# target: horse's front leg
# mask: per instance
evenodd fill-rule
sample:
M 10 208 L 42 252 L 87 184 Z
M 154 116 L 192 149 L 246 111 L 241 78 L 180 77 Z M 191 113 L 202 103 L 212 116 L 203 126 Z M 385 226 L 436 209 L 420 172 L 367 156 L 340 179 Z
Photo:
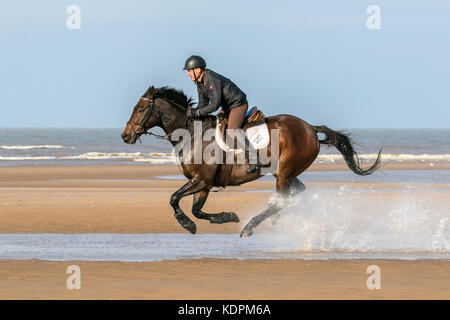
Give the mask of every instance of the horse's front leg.
M 223 212 L 215 214 L 209 214 L 201 211 L 206 201 L 209 194 L 209 189 L 194 193 L 194 199 L 193 203 L 192 212 L 196 218 L 200 219 L 204 219 L 217 224 L 225 223 L 230 222 L 239 222 L 238 216 L 233 212 Z
M 187 183 L 173 194 L 172 195 L 170 201 L 171 206 L 173 207 L 175 212 L 174 215 L 178 222 L 186 229 L 193 234 L 197 233 L 196 232 L 196 226 L 194 222 L 186 216 L 182 210 L 179 205 L 179 201 L 184 197 L 189 195 L 200 191 L 206 188 L 206 184 L 204 181 L 193 178 Z

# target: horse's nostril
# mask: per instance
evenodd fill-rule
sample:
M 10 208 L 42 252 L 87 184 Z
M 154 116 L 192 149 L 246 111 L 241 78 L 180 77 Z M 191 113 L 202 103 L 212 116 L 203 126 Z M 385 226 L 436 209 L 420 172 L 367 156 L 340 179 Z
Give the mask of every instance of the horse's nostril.
M 121 136 L 124 141 L 130 140 L 129 139 L 130 136 L 128 134 L 124 133 L 123 132 Z

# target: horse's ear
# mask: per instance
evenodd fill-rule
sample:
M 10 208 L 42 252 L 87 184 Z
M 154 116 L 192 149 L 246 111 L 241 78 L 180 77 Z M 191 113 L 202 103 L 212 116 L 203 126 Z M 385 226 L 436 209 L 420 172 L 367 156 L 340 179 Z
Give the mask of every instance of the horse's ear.
M 154 90 L 155 90 L 155 88 L 152 84 L 151 89 Z

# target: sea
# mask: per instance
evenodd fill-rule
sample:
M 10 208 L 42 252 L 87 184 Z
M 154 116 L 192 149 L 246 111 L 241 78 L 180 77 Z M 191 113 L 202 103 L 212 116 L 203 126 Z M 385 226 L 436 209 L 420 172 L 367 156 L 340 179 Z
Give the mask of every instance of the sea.
M 51 166 L 106 165 L 160 165 L 175 164 L 177 160 L 169 142 L 152 136 L 143 136 L 136 144 L 130 145 L 124 143 L 120 136 L 123 128 L 1 128 L 0 133 L 0 166 Z M 435 162 L 450 162 L 450 129 L 342 129 L 350 135 L 361 160 L 370 162 L 376 158 L 378 150 L 382 148 L 382 162 L 397 162 L 418 161 L 434 163 Z M 321 151 L 315 163 L 338 163 L 343 162 L 343 158 L 334 147 L 321 146 Z M 155 133 L 163 134 L 156 129 Z

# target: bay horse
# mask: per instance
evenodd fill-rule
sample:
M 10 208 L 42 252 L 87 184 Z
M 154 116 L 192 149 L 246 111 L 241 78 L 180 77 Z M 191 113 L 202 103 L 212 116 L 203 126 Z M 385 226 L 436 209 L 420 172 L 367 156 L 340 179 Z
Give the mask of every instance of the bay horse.
M 276 193 L 282 200 L 305 190 L 305 186 L 297 177 L 311 165 L 319 154 L 321 144 L 336 147 L 342 155 L 348 167 L 355 173 L 359 175 L 367 175 L 373 173 L 380 165 L 381 148 L 374 163 L 367 169 L 361 169 L 358 158 L 347 133 L 332 130 L 325 126 L 314 126 L 295 116 L 286 114 L 266 117 L 266 122 L 269 132 L 273 129 L 278 129 L 278 166 L 273 174 L 276 178 Z M 192 98 L 188 98 L 183 92 L 170 87 L 157 88 L 150 86 L 135 105 L 131 116 L 121 136 L 125 143 L 134 144 L 142 134 L 149 134 L 148 130 L 156 126 L 160 127 L 165 133 L 167 138 L 177 129 L 183 128 L 193 132 L 193 120 L 186 117 L 186 111 L 189 105 L 193 103 Z M 174 210 L 174 216 L 180 224 L 192 234 L 196 234 L 196 225 L 180 208 L 179 203 L 182 198 L 193 194 L 192 214 L 199 219 L 205 219 L 213 223 L 239 222 L 238 216 L 232 212 L 224 212 L 213 214 L 203 212 L 202 209 L 212 188 L 221 186 L 218 178 L 221 164 L 208 164 L 203 161 L 199 164 L 182 162 L 181 166 L 184 176 L 190 180 L 170 197 L 170 204 Z M 252 218 L 241 232 L 240 237 L 253 235 L 253 229 L 267 218 L 277 213 L 283 208 L 282 201 L 277 201 L 261 213 Z M 233 164 L 230 181 L 228 185 L 235 186 L 258 179 L 262 176 L 259 171 L 247 175 L 248 162 L 241 164 Z M 202 118 L 202 129 L 215 128 L 216 124 L 216 116 L 209 115 Z M 323 133 L 326 138 L 320 141 L 317 133 Z M 168 139 L 174 146 L 179 142 Z M 201 148 L 205 148 L 204 142 Z

